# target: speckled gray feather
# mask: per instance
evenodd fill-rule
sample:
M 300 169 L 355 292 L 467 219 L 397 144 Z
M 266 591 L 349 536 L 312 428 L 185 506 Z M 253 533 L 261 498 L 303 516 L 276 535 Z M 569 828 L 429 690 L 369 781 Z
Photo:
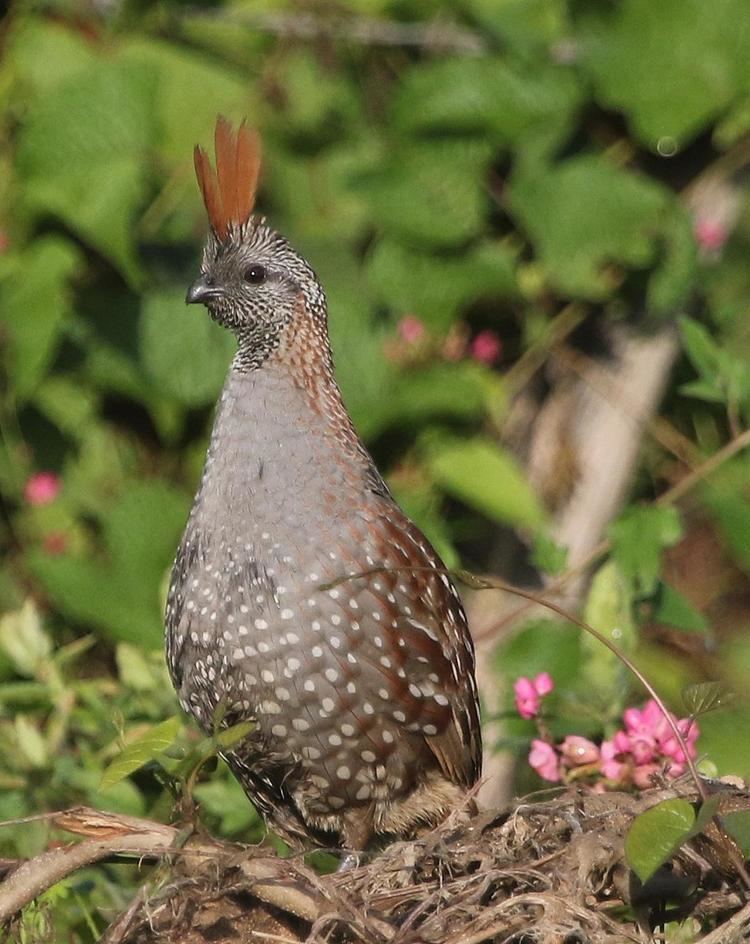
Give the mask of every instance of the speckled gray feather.
M 181 704 L 206 731 L 252 718 L 256 729 L 225 757 L 252 800 L 287 839 L 328 833 L 350 846 L 362 849 L 374 833 L 407 833 L 420 823 L 439 820 L 480 774 L 481 750 L 473 649 L 459 597 L 434 550 L 394 502 L 352 426 L 333 376 L 323 291 L 308 263 L 258 219 L 233 230 L 226 244 L 210 237 L 200 278 L 212 288 L 206 302 L 212 317 L 234 331 L 239 345 L 221 397 L 200 487 L 173 568 L 166 615 L 168 663 Z M 242 277 L 249 264 L 264 267 L 265 284 L 248 287 Z

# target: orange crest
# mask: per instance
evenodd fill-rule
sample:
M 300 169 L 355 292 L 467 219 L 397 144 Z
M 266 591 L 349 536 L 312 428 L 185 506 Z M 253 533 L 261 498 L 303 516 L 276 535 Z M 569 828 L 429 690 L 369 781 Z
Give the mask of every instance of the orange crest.
M 216 170 L 212 167 L 208 154 L 199 146 L 195 146 L 194 157 L 196 174 L 212 229 L 219 240 L 224 241 L 228 238 L 230 224 L 241 225 L 247 222 L 253 209 L 260 168 L 261 153 L 259 136 L 255 130 L 248 129 L 243 121 L 235 135 L 230 123 L 221 115 L 217 120 L 215 134 Z

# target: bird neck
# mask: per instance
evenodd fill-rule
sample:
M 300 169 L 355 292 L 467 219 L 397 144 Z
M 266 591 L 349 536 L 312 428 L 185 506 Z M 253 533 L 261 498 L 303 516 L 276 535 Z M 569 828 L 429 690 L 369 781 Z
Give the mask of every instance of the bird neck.
M 333 367 L 325 320 L 295 317 L 270 355 L 259 366 L 249 369 L 240 349 L 233 363 L 220 402 L 207 459 L 205 484 L 211 479 L 212 489 L 201 491 L 200 499 L 212 503 L 211 492 L 226 502 L 242 493 L 249 498 L 248 490 L 255 493 L 258 505 L 275 502 L 271 493 L 283 496 L 286 503 L 295 501 L 296 482 L 308 482 L 307 501 L 311 501 L 318 484 L 327 494 L 332 482 L 338 480 L 341 499 L 350 493 L 360 493 L 363 486 L 384 493 L 385 487 L 355 431 L 333 374 Z

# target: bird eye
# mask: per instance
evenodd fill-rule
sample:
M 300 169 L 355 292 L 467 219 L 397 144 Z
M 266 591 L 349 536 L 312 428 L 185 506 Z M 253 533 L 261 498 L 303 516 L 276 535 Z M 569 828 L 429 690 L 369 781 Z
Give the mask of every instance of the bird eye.
M 251 284 L 258 285 L 265 282 L 267 275 L 265 267 L 261 265 L 251 265 L 246 271 L 244 277 L 247 282 Z

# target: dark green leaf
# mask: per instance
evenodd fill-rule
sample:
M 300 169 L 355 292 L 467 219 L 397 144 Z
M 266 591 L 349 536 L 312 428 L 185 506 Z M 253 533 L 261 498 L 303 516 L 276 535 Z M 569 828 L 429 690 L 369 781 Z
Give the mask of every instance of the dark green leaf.
M 750 859 L 750 809 L 741 811 L 723 814 L 721 820 L 723 826 L 739 846 L 745 859 Z
M 18 151 L 19 170 L 23 176 L 25 198 L 38 215 L 57 215 L 80 236 L 103 254 L 131 280 L 138 279 L 138 265 L 135 252 L 135 217 L 144 193 L 145 154 L 153 139 L 154 74 L 147 69 L 133 70 L 107 58 L 68 78 L 47 95 L 33 101 L 26 117 Z
M 630 866 L 644 884 L 655 873 L 657 869 L 671 858 L 691 835 L 696 819 L 694 807 L 688 801 L 681 799 L 670 799 L 662 802 L 636 817 L 629 830 L 625 843 L 625 853 Z
M 15 394 L 22 402 L 29 397 L 46 372 L 57 346 L 63 322 L 70 309 L 69 284 L 73 275 L 78 272 L 83 262 L 82 255 L 71 242 L 57 237 L 45 237 L 36 241 L 31 248 L 20 256 L 0 291 L 0 317 L 7 324 L 10 335 L 9 372 L 14 384 Z
M 750 57 L 750 33 L 738 27 L 745 22 L 747 8 L 743 0 L 718 0 L 709 6 L 700 0 L 626 0 L 610 7 L 600 7 L 590 25 L 584 47 L 584 62 L 591 70 L 600 100 L 608 107 L 625 112 L 635 133 L 654 150 L 666 140 L 671 148 L 682 147 L 728 105 L 740 90 L 748 87 L 746 63 Z
M 596 299 L 609 296 L 613 285 L 604 272 L 605 265 L 615 263 L 640 268 L 651 262 L 656 250 L 656 235 L 671 198 L 661 186 L 649 179 L 613 166 L 603 157 L 586 156 L 571 159 L 554 167 L 533 163 L 518 170 L 511 181 L 510 206 L 520 225 L 528 234 L 549 282 L 560 291 L 573 296 Z
M 522 146 L 530 141 L 553 145 L 567 130 L 581 96 L 573 73 L 563 68 L 533 66 L 522 68 L 503 57 L 480 57 L 472 59 L 459 58 L 427 62 L 408 71 L 394 103 L 394 117 L 397 127 L 411 131 L 432 131 L 479 132 L 503 144 Z
M 609 529 L 613 555 L 625 576 L 633 580 L 639 592 L 649 596 L 656 589 L 660 572 L 661 554 L 664 548 L 673 546 L 682 535 L 682 526 L 679 513 L 675 508 L 667 506 L 629 507 Z
M 374 219 L 384 230 L 418 246 L 449 247 L 460 244 L 477 234 L 483 217 L 485 201 L 481 177 L 490 157 L 490 148 L 482 142 L 447 139 L 439 142 L 411 145 L 394 154 L 381 170 L 363 179 L 358 189 L 369 204 Z
M 368 262 L 368 279 L 374 296 L 380 299 L 398 314 L 410 313 L 420 318 L 428 327 L 438 331 L 447 329 L 466 305 L 474 300 L 492 297 L 504 298 L 517 296 L 514 254 L 504 245 L 485 243 L 461 255 L 437 257 L 434 253 L 407 247 L 394 240 L 384 238 L 377 242 Z
M 654 616 L 657 621 L 689 632 L 705 633 L 710 628 L 703 614 L 698 611 L 683 594 L 667 584 L 662 582 L 659 588 Z
M 428 466 L 435 483 L 445 491 L 492 519 L 507 524 L 530 527 L 541 525 L 545 516 L 540 502 L 527 483 L 515 460 L 511 455 L 493 442 L 477 439 L 463 441 L 447 440 L 431 448 L 427 458 Z
M 231 333 L 214 323 L 203 308 L 184 306 L 184 292 L 149 294 L 144 299 L 140 323 L 140 357 L 146 372 L 161 389 L 185 404 L 192 406 L 213 402 L 218 395 L 236 344 Z
M 115 639 L 153 648 L 163 645 L 161 585 L 166 571 L 173 558 L 179 535 L 187 516 L 187 499 L 163 483 L 153 482 L 135 485 L 112 507 L 104 524 L 110 559 L 106 562 L 95 558 L 72 556 L 51 557 L 42 553 L 30 554 L 29 566 L 60 608 L 73 618 L 92 623 Z

